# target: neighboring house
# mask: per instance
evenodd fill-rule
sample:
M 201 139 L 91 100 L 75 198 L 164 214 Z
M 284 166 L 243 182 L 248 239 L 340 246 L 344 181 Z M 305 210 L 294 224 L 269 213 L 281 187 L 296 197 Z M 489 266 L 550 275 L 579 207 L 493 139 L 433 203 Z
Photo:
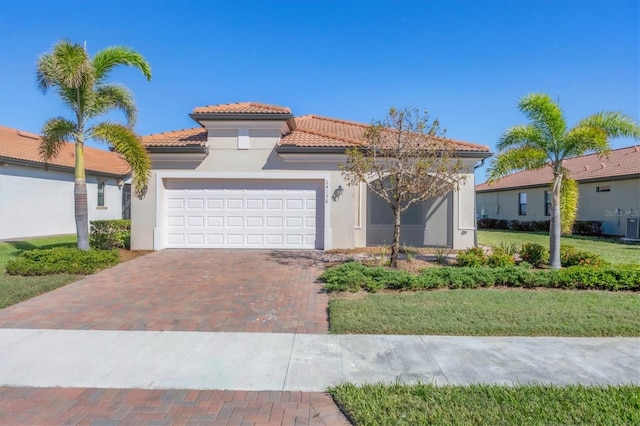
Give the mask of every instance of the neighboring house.
M 24 238 L 75 233 L 74 200 L 74 145 L 70 143 L 65 145 L 58 156 L 46 164 L 42 161 L 39 153 L 40 135 L 0 126 L 0 240 L 20 239 Z M 88 147 L 84 147 L 84 153 L 87 183 L 89 220 L 110 219 L 119 219 L 123 217 L 123 200 L 128 200 L 126 192 L 131 190 L 124 183 L 129 175 L 129 166 L 118 154 Z
M 638 239 L 638 221 L 640 217 L 640 145 L 619 149 L 613 150 L 605 157 L 595 154 L 578 157 L 565 160 L 564 165 L 578 184 L 580 196 L 577 220 L 602 221 L 604 234 L 617 235 Z M 550 166 L 538 170 L 524 171 L 507 176 L 497 181 L 491 186 L 485 183 L 476 186 L 476 205 L 478 216 L 506 220 L 537 221 L 550 220 L 551 189 L 552 174 Z
M 190 116 L 202 127 L 150 135 L 143 138 L 153 161 L 152 178 L 145 196 L 141 198 L 134 197 L 132 205 L 132 249 L 192 248 L 259 248 L 316 249 L 346 248 L 391 243 L 393 230 L 391 210 L 384 202 L 368 193 L 365 185 L 350 187 L 345 184 L 339 166 L 346 161 L 345 149 L 360 144 L 367 125 L 311 115 L 294 117 L 288 108 L 256 103 L 239 103 L 195 108 Z M 415 246 L 440 246 L 463 248 L 473 246 L 475 233 L 474 196 L 474 164 L 490 155 L 488 147 L 464 142 L 452 141 L 464 164 L 467 181 L 460 191 L 416 206 L 405 214 L 402 229 L 402 242 Z

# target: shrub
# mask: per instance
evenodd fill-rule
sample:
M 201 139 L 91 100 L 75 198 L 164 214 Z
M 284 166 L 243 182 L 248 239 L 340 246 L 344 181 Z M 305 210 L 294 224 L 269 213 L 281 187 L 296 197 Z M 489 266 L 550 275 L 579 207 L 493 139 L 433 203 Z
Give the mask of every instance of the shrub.
M 484 251 L 481 247 L 471 247 L 457 254 L 457 265 L 461 267 L 472 267 L 483 266 L 487 264 L 487 257 Z
M 541 267 L 549 262 L 549 253 L 546 247 L 539 244 L 533 243 L 524 243 L 521 247 L 520 252 L 520 256 L 522 260 L 536 267 Z
M 48 275 L 61 273 L 76 274 L 91 274 L 103 269 L 116 265 L 119 261 L 119 256 L 116 250 L 94 250 L 84 251 L 76 248 L 64 247 L 58 247 L 49 249 L 39 249 L 24 251 L 16 258 L 7 262 L 5 267 L 7 272 L 12 275 L 22 275 L 26 276 L 41 275 Z
M 504 267 L 516 264 L 513 255 L 506 252 L 501 249 L 495 249 L 491 255 L 487 257 L 487 262 L 488 266 L 495 268 L 500 267 Z
M 130 244 L 131 224 L 131 220 L 97 220 L 95 221 L 91 221 L 90 228 L 90 234 L 89 239 L 90 245 L 93 249 L 108 250 L 116 248 L 129 248 Z
M 600 236 L 603 234 L 602 221 L 576 221 L 573 225 L 572 233 L 579 235 L 596 236 Z
M 520 249 L 520 245 L 516 242 L 508 243 L 510 242 L 502 241 L 497 244 L 490 245 L 493 252 L 497 251 L 501 251 L 509 255 L 513 256 L 518 253 Z
M 599 256 L 591 252 L 578 250 L 571 246 L 561 246 L 560 253 L 561 266 L 565 267 L 581 265 L 594 266 L 603 266 L 606 262 Z

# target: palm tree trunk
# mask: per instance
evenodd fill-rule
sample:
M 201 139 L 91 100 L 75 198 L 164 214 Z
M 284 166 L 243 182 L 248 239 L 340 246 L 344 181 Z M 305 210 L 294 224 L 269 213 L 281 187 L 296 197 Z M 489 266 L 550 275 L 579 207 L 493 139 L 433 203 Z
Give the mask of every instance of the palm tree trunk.
M 76 141 L 75 148 L 75 174 L 74 195 L 75 217 L 77 236 L 77 242 L 79 250 L 89 250 L 89 240 L 88 231 L 89 227 L 88 214 L 87 191 L 86 179 L 84 166 L 83 147 L 83 140 Z
M 561 234 L 560 198 L 560 193 L 562 182 L 562 174 L 555 176 L 553 186 L 553 193 L 552 206 L 550 225 L 550 240 L 549 265 L 556 270 L 561 268 L 560 254 Z
M 393 209 L 394 217 L 394 231 L 391 249 L 390 266 L 393 267 L 397 267 L 397 263 L 398 259 L 400 244 L 400 227 L 401 221 L 400 208 L 395 208 L 397 209 Z

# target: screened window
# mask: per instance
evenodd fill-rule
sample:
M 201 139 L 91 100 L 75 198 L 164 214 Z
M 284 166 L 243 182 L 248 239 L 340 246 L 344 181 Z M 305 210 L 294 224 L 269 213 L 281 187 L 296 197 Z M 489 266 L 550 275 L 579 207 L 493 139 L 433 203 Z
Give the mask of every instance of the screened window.
M 547 216 L 551 216 L 551 210 L 552 196 L 552 192 L 550 191 L 545 191 L 545 215 Z
M 610 186 L 597 186 L 596 188 L 596 192 L 610 192 L 611 190 Z
M 104 207 L 105 205 L 105 191 L 106 183 L 103 181 L 98 181 L 97 186 L 97 206 L 100 207 Z
M 527 213 L 527 193 L 520 193 L 518 194 L 519 202 L 519 215 L 526 215 Z

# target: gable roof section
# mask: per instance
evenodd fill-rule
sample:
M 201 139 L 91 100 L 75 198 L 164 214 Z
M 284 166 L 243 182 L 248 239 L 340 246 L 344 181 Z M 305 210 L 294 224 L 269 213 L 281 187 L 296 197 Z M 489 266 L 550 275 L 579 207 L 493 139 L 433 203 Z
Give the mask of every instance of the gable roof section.
M 636 176 L 640 177 L 640 145 L 637 145 L 610 151 L 607 157 L 602 157 L 598 154 L 592 154 L 573 158 L 565 160 L 564 167 L 568 169 L 573 179 L 583 181 Z M 550 165 L 541 169 L 519 172 L 504 177 L 491 185 L 485 182 L 476 186 L 476 192 L 486 192 L 496 190 L 535 186 L 548 185 L 553 179 L 552 171 Z
M 278 148 L 287 149 L 344 149 L 362 145 L 364 133 L 369 125 L 361 123 L 342 120 L 314 115 L 307 115 L 293 118 L 290 108 L 252 102 L 215 105 L 195 108 L 190 116 L 195 120 L 259 120 L 263 119 L 287 121 L 289 132 L 281 138 L 278 144 Z M 207 131 L 203 128 L 195 128 L 149 135 L 142 138 L 143 144 L 150 148 L 161 147 L 182 147 L 193 146 L 198 143 L 205 147 L 207 139 Z M 487 146 L 447 139 L 460 152 L 478 153 L 485 157 L 489 155 L 490 150 Z
M 0 160 L 8 162 L 15 160 L 24 163 L 44 166 L 45 162 L 40 157 L 39 149 L 41 137 L 36 134 L 7 127 L 0 126 Z M 119 154 L 85 146 L 84 151 L 85 169 L 96 173 L 119 176 L 125 176 L 129 174 L 130 168 L 128 164 Z M 48 166 L 55 166 L 73 170 L 75 166 L 75 146 L 71 143 L 66 143 L 57 157 L 47 162 Z

